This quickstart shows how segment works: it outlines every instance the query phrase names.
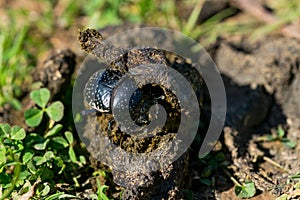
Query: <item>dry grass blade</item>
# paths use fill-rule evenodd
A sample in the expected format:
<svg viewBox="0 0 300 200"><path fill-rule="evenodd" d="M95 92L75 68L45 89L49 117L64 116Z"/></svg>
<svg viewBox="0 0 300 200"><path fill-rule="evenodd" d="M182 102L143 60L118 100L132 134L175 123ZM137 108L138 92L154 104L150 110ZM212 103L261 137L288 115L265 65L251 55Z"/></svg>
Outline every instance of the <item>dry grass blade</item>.
<svg viewBox="0 0 300 200"><path fill-rule="evenodd" d="M280 23L280 20L274 15L269 12L256 0L232 0L231 3L236 7L240 9L246 13L248 13L258 19L268 24L276 24ZM281 28L281 33L287 37L300 38L300 28L297 24L294 24L290 25L286 25Z"/></svg>
<svg viewBox="0 0 300 200"><path fill-rule="evenodd" d="M37 184L41 182L41 180L39 177L36 182L31 186L28 187L30 187L28 191L29 192L27 192L21 196L19 200L29 200L34 195L35 191L34 191Z"/></svg>

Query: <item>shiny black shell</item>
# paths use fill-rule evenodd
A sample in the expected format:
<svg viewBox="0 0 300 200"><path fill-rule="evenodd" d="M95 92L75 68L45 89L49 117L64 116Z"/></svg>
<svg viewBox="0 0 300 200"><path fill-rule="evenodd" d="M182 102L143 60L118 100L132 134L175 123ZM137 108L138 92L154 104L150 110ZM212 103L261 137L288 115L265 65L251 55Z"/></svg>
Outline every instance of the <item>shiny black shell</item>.
<svg viewBox="0 0 300 200"><path fill-rule="evenodd" d="M99 70L92 75L86 85L84 91L84 97L89 106L100 112L111 112L111 104L113 91L119 82L122 76L122 74L120 71L111 69L107 69ZM141 101L142 95L142 91L138 89L133 93L133 94L130 100L129 107L130 109L135 108L137 104Z"/></svg>

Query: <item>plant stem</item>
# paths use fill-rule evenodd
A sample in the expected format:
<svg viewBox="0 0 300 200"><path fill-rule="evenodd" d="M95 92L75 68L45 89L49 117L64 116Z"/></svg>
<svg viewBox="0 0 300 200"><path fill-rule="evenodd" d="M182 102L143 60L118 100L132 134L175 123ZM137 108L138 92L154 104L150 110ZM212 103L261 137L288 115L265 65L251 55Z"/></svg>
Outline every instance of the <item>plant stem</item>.
<svg viewBox="0 0 300 200"><path fill-rule="evenodd" d="M230 179L234 182L235 185L242 187L242 186L230 173L227 169L223 168L222 169L227 176L231 178Z"/></svg>
<svg viewBox="0 0 300 200"><path fill-rule="evenodd" d="M183 29L183 32L188 35L190 34L192 30L195 26L197 22L200 12L201 12L201 8L204 2L203 0L198 0L198 1L193 10L190 16L189 17L187 22Z"/></svg>
<svg viewBox="0 0 300 200"><path fill-rule="evenodd" d="M272 160L272 159L265 156L263 156L263 160L264 160L269 163L286 172L288 172L290 171L286 169L282 166L276 162Z"/></svg>

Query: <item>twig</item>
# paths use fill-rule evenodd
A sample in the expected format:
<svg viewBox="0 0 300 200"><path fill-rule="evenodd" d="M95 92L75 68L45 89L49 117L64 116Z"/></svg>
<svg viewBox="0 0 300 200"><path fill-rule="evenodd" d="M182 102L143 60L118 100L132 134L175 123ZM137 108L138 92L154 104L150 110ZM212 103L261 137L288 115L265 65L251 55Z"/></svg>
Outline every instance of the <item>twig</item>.
<svg viewBox="0 0 300 200"><path fill-rule="evenodd" d="M28 192L27 192L20 197L19 200L29 200L32 196L33 198L34 192L35 194L35 189L36 185L40 183L41 181L40 177L39 176L35 183L31 186L29 186L29 188Z"/></svg>
<svg viewBox="0 0 300 200"><path fill-rule="evenodd" d="M233 5L246 13L248 13L258 19L268 24L280 24L280 20L274 15L267 11L260 3L255 0L231 0L231 1ZM300 28L299 26L295 24L290 24L292 25L287 25L281 28L281 30L282 34L288 37L291 37L300 39Z"/></svg>
<svg viewBox="0 0 300 200"><path fill-rule="evenodd" d="M223 168L222 169L227 176L234 182L234 184L241 187L242 186L230 173L227 169Z"/></svg>
<svg viewBox="0 0 300 200"><path fill-rule="evenodd" d="M263 160L264 160L269 163L286 172L288 172L290 171L286 169L278 163L272 160L272 159L265 156L263 156Z"/></svg>

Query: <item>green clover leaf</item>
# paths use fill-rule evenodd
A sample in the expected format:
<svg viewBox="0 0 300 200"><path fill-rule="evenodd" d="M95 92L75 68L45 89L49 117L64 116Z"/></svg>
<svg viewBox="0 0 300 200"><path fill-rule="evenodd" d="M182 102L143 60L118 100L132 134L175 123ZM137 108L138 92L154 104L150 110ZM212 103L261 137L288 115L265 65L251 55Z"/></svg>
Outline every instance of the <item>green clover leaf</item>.
<svg viewBox="0 0 300 200"><path fill-rule="evenodd" d="M30 151L26 151L23 156L22 159L23 163L25 164L31 160L34 155L33 151L29 150Z"/></svg>
<svg viewBox="0 0 300 200"><path fill-rule="evenodd" d="M60 124L56 124L51 130L49 130L45 136L47 138L57 134L58 132L59 134L59 131L64 127Z"/></svg>
<svg viewBox="0 0 300 200"><path fill-rule="evenodd" d="M68 152L70 158L73 163L77 163L77 158L73 147L71 146L70 145Z"/></svg>
<svg viewBox="0 0 300 200"><path fill-rule="evenodd" d="M8 138L11 130L11 127L7 124L0 124L0 138L3 137L4 137Z"/></svg>
<svg viewBox="0 0 300 200"><path fill-rule="evenodd" d="M11 129L11 139L14 140L23 140L25 138L26 134L24 129L18 126L13 126Z"/></svg>
<svg viewBox="0 0 300 200"><path fill-rule="evenodd" d="M36 150L45 150L47 146L47 144L48 144L50 140L48 139L45 140L40 143L35 144L34 147Z"/></svg>
<svg viewBox="0 0 300 200"><path fill-rule="evenodd" d="M68 142L62 137L60 136L56 137L55 136L52 140L53 144L53 147L57 149L61 149L65 148L69 146Z"/></svg>
<svg viewBox="0 0 300 200"><path fill-rule="evenodd" d="M6 163L6 149L4 145L0 143L0 166Z"/></svg>
<svg viewBox="0 0 300 200"><path fill-rule="evenodd" d="M39 125L41 123L43 116L43 111L38 109L32 108L33 109L28 109L30 110L25 111L24 115L26 124L31 127L35 127Z"/></svg>
<svg viewBox="0 0 300 200"><path fill-rule="evenodd" d="M62 119L64 110L64 107L62 103L58 101L56 101L46 108L46 112L50 118L57 122L58 121L60 121Z"/></svg>
<svg viewBox="0 0 300 200"><path fill-rule="evenodd" d="M50 98L50 91L46 88L40 88L42 89L32 91L30 94L30 98L39 106L42 108L45 108Z"/></svg>
<svg viewBox="0 0 300 200"><path fill-rule="evenodd" d="M47 159L43 156L37 156L33 157L33 159L36 163L37 167L38 166L42 164L47 162Z"/></svg>
<svg viewBox="0 0 300 200"><path fill-rule="evenodd" d="M254 196L256 192L256 189L254 183L251 181L246 181L246 182L242 184L244 185L239 185L235 187L235 194L240 198L250 198Z"/></svg>
<svg viewBox="0 0 300 200"><path fill-rule="evenodd" d="M285 134L285 132L281 126L278 126L277 133L277 134L279 138L283 138Z"/></svg>
<svg viewBox="0 0 300 200"><path fill-rule="evenodd" d="M72 132L68 131L66 131L65 134L66 139L67 139L69 144L72 144L73 142L74 141Z"/></svg>

